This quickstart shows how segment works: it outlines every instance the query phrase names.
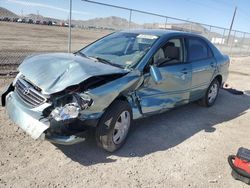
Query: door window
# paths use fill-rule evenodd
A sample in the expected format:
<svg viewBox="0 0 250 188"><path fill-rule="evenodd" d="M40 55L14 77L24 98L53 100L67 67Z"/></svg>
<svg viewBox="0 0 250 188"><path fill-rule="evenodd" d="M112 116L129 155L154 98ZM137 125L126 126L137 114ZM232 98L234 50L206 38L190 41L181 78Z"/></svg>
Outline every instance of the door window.
<svg viewBox="0 0 250 188"><path fill-rule="evenodd" d="M209 49L207 44L203 40L196 38L189 38L188 41L188 61L192 62L195 61L205 59L207 59L212 56L211 55L210 49Z"/></svg>
<svg viewBox="0 0 250 188"><path fill-rule="evenodd" d="M165 66L163 65L178 63L183 62L183 46L182 39L172 39L168 41L167 41L165 45L157 50L153 57L154 64L155 64L158 66Z"/></svg>

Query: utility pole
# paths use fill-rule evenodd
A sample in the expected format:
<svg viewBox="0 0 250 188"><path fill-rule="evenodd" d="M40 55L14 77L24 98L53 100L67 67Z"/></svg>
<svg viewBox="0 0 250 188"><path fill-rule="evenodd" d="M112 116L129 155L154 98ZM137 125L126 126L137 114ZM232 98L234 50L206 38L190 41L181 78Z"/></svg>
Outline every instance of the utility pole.
<svg viewBox="0 0 250 188"><path fill-rule="evenodd" d="M129 31L131 27L131 20L132 14L132 10L130 10L129 19Z"/></svg>
<svg viewBox="0 0 250 188"><path fill-rule="evenodd" d="M237 11L237 7L236 5L233 16L230 27L228 36L227 41L227 45L229 43L229 39L231 34L232 29L235 18L235 16Z"/></svg>
<svg viewBox="0 0 250 188"><path fill-rule="evenodd" d="M68 39L68 53L71 53L71 23L72 9L72 0L69 0L70 11L69 14L69 23L68 27L69 25Z"/></svg>

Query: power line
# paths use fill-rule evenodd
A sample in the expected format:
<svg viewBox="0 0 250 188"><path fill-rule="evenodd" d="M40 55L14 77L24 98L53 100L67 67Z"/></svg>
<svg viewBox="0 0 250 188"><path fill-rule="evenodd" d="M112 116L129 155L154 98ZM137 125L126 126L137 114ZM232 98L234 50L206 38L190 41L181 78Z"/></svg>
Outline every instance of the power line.
<svg viewBox="0 0 250 188"><path fill-rule="evenodd" d="M189 0L187 0L187 1L195 3L197 5L210 9L220 11L224 11L225 9L213 6L210 5L212 4L207 4L201 1Z"/></svg>
<svg viewBox="0 0 250 188"><path fill-rule="evenodd" d="M227 6L231 8L235 7L235 4L233 4L229 1L221 0L211 0L215 3L216 3L220 4L224 6Z"/></svg>

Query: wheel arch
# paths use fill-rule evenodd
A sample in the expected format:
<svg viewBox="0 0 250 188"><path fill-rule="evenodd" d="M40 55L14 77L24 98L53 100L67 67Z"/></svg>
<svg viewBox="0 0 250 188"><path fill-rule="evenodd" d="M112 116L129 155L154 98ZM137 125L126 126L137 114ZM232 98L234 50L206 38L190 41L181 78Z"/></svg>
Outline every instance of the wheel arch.
<svg viewBox="0 0 250 188"><path fill-rule="evenodd" d="M216 75L214 79L217 79L221 87L222 83L222 79L223 81L222 75L218 74L219 75Z"/></svg>
<svg viewBox="0 0 250 188"><path fill-rule="evenodd" d="M117 96L111 104L115 101L120 100L120 101L124 101L128 103L132 111L132 118L134 119L138 119L142 117L142 114L140 104L136 96L132 94L130 95L126 95L120 94L122 95Z"/></svg>

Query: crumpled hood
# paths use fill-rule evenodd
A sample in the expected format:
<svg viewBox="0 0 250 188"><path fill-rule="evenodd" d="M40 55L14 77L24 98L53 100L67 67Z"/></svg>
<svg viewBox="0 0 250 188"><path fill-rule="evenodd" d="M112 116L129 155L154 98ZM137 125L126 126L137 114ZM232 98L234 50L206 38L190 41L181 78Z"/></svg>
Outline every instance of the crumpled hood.
<svg viewBox="0 0 250 188"><path fill-rule="evenodd" d="M58 92L63 90L69 86L78 84L91 77L95 76L112 74L121 73L126 73L126 70L99 62L96 62L87 58L73 54L63 53L53 53L47 54L38 55L26 58L22 64L20 65L18 69L25 77L27 79L40 88L41 88L44 94L50 94Z"/></svg>

